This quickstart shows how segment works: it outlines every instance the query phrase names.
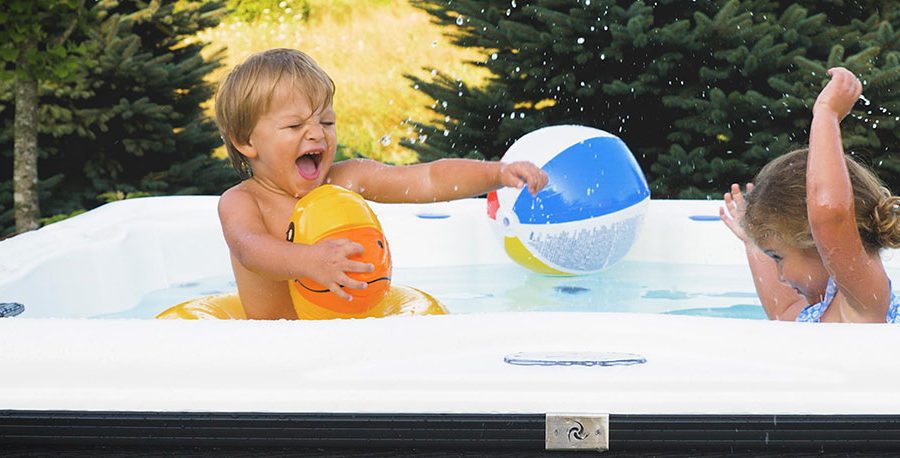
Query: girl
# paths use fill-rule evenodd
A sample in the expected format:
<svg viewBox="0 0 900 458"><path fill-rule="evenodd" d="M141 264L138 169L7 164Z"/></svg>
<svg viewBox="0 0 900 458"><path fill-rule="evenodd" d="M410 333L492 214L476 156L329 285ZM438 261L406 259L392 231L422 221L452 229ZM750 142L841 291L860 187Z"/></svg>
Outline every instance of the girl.
<svg viewBox="0 0 900 458"><path fill-rule="evenodd" d="M720 218L745 245L756 289L765 310L770 319L823 322L900 322L900 300L893 293L879 253L882 248L900 248L900 198L891 194L871 171L844 155L839 124L861 95L862 85L852 73L843 68L832 68L827 72L833 78L820 93L814 105L809 148L788 153L768 163L746 189L746 200L737 183L724 196L725 208L720 208Z"/></svg>

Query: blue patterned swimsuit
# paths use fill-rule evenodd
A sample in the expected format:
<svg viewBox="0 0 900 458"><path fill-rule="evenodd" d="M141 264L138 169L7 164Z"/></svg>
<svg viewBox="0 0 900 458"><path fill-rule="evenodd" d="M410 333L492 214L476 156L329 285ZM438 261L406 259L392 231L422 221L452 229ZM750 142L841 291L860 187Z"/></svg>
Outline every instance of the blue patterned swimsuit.
<svg viewBox="0 0 900 458"><path fill-rule="evenodd" d="M833 299L837 291L837 286L833 279L829 277L825 295L821 302L807 306L797 316L796 321L809 322L819 322ZM886 323L900 323L900 300L891 288L890 280L889 283L889 288L891 292L891 298L889 307L886 318Z"/></svg>

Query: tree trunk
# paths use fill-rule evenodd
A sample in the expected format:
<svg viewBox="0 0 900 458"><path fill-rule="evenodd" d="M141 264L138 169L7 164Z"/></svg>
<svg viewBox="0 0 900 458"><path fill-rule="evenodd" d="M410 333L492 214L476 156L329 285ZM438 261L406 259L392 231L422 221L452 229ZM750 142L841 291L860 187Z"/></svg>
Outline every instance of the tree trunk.
<svg viewBox="0 0 900 458"><path fill-rule="evenodd" d="M15 86L14 159L14 208L16 231L20 233L38 228L40 215L38 189L38 141L37 108L38 104L37 83L33 78L16 77Z"/></svg>

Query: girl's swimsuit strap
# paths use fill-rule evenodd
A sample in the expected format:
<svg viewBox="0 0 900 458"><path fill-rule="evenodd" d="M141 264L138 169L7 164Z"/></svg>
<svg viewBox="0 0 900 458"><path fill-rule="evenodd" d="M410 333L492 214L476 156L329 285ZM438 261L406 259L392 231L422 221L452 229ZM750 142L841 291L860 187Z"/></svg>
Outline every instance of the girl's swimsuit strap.
<svg viewBox="0 0 900 458"><path fill-rule="evenodd" d="M833 279L829 276L825 295L822 301L815 304L808 305L797 316L796 321L801 322L820 322L822 316L827 309L836 294L836 284Z"/></svg>

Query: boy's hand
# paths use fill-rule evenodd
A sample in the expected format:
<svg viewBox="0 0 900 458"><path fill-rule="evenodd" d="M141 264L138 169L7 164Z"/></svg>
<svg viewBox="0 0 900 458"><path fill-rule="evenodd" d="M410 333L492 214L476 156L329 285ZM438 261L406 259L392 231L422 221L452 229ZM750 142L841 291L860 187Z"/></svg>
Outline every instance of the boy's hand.
<svg viewBox="0 0 900 458"><path fill-rule="evenodd" d="M731 185L731 191L724 194L725 207L720 207L719 212L720 218L731 231L742 241L746 244L751 243L749 237L744 230L742 226L742 222L746 207L746 203L740 189L739 184L735 183ZM749 193L753 188L753 184L749 182L746 186L746 192Z"/></svg>
<svg viewBox="0 0 900 458"><path fill-rule="evenodd" d="M858 78L850 71L841 67L836 67L828 70L828 74L832 77L825 87L820 93L814 105L813 110L814 115L823 111L835 114L840 121L849 113L860 96L862 92L862 85Z"/></svg>
<svg viewBox="0 0 900 458"><path fill-rule="evenodd" d="M309 278L324 286L344 300L351 301L353 297L343 290L341 286L354 289L366 289L367 282L351 279L346 272L360 273L373 271L375 267L371 264L350 260L349 257L363 252L363 246L348 239L332 239L318 242L310 246L310 262L312 267Z"/></svg>
<svg viewBox="0 0 900 458"><path fill-rule="evenodd" d="M531 195L535 195L548 183L548 174L530 162L522 161L509 163L501 163L500 170L500 183L506 187L513 187L521 189L527 184Z"/></svg>

